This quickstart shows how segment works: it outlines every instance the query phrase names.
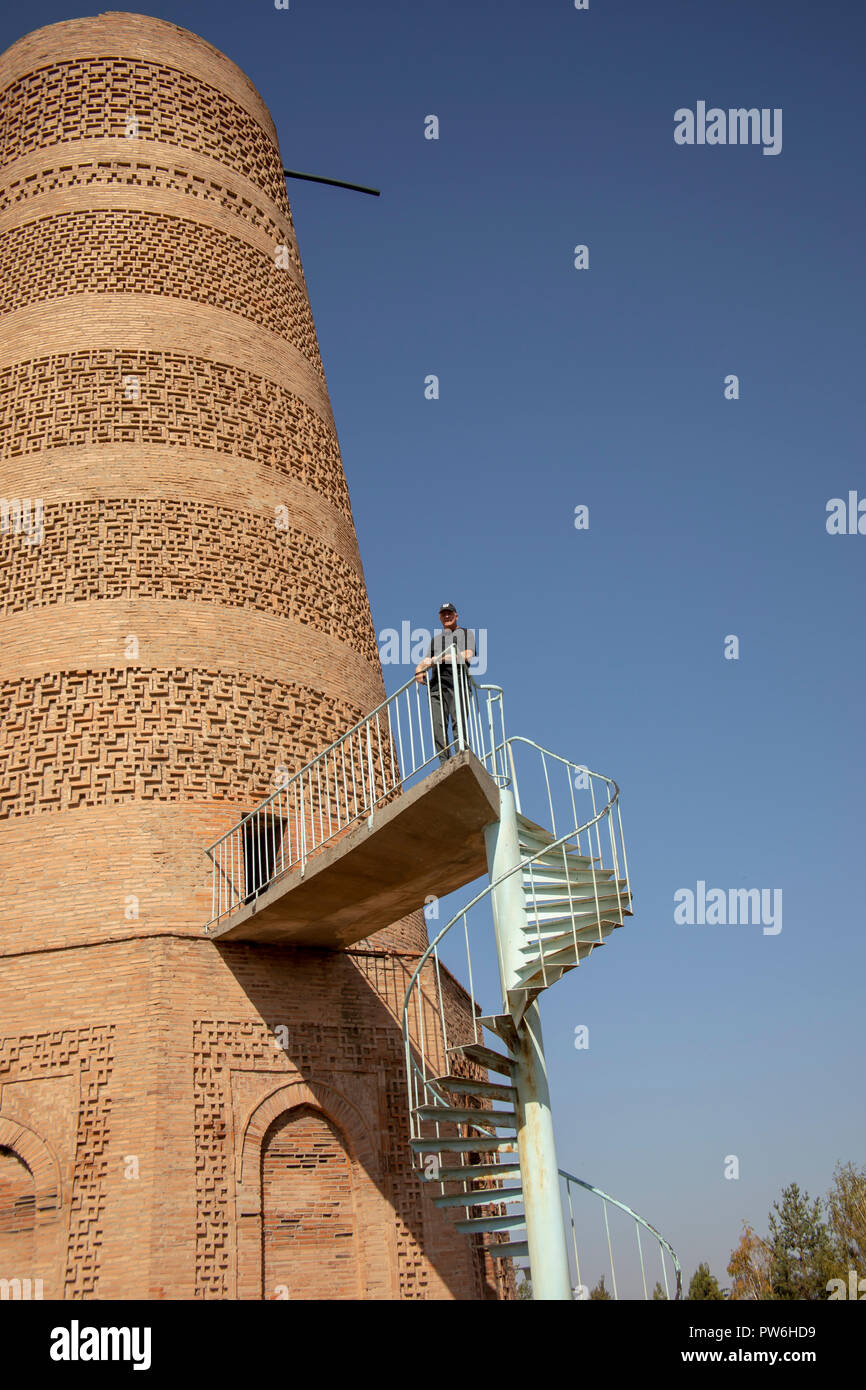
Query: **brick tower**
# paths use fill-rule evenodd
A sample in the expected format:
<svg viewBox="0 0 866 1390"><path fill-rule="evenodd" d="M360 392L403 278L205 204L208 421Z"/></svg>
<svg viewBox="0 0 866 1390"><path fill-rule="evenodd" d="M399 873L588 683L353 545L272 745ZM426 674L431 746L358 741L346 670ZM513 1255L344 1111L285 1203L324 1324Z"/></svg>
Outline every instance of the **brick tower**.
<svg viewBox="0 0 866 1390"><path fill-rule="evenodd" d="M399 1015L407 978L427 940L420 912L343 952L211 942L202 932L211 906L206 846L274 788L277 768L296 769L382 699L383 682L343 470L271 118L254 86L226 56L186 30L149 17L112 12L31 32L0 57L0 393L3 512L0 644L0 1278L40 1281L44 1298L495 1298L493 1266L428 1200L410 1166ZM446 981L452 1017L468 1007L458 986Z"/></svg>

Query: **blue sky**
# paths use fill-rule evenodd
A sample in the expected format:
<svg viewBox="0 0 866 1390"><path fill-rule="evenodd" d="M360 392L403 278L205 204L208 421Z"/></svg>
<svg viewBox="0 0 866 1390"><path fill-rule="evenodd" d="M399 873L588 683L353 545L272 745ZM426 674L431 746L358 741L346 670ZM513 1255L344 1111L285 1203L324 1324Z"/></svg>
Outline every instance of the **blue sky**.
<svg viewBox="0 0 866 1390"><path fill-rule="evenodd" d="M567 0L419 5L291 0L290 10L216 3L146 7L210 40L244 68L271 109L286 166L381 187L381 199L295 182L289 187L378 629L434 625L442 597L458 603L462 621L488 630L488 678L505 687L510 728L619 780L637 915L600 953L545 998L543 1007L561 1164L627 1201L669 1236L689 1276L703 1259L721 1279L744 1218L764 1233L769 1205L793 1179L816 1195L827 1191L836 1159L866 1163L863 1093L863 582L866 536L828 536L826 502L866 488L862 456L863 299L862 82L866 13L856 0L729 0L723 7L686 0L592 0L586 13ZM679 147L673 140L675 110L706 104L783 109L783 150L773 158L753 146ZM674 892L697 884L783 890L783 930L674 924ZM3 48L32 26L33 17L2 15ZM40 25L94 9L42 4ZM740 400L723 399L726 374L739 375ZM574 245L589 246L589 270L573 269ZM439 116L439 141L424 140L424 116ZM589 1025L590 1049L574 1049L574 1027ZM424 400L424 378L439 376L440 399ZM739 636L739 660L723 659L726 635ZM573 528L576 505L590 507L589 530ZM739 1157L740 1179L723 1178L726 1155ZM391 689L410 673L388 668Z"/></svg>

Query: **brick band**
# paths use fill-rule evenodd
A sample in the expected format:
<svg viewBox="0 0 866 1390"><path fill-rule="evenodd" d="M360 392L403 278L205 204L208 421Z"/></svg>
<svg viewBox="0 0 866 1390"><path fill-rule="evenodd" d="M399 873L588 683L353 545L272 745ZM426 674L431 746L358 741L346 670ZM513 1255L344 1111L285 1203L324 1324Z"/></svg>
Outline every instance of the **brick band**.
<svg viewBox="0 0 866 1390"><path fill-rule="evenodd" d="M339 640L375 663L377 650L363 576L325 543L282 518L195 502L154 499L109 498L45 504L42 510L43 539L31 545L24 535L0 535L0 611L8 613L91 600L153 597L248 608L291 619Z"/></svg>
<svg viewBox="0 0 866 1390"><path fill-rule="evenodd" d="M81 294L129 293L187 300L237 314L287 339L322 375L322 365L308 299L291 274L277 265L275 257L200 221L158 213L99 208L40 218L0 234L0 314Z"/></svg>
<svg viewBox="0 0 866 1390"><path fill-rule="evenodd" d="M274 790L274 769L283 764L291 771L302 765L360 718L362 711L346 702L327 698L314 689L259 676L208 670L158 670L134 668L91 672L63 672L6 681L0 689L0 724L7 736L0 752L0 817L28 815L44 810L113 804L130 800L185 801L248 798L251 806Z"/></svg>
<svg viewBox="0 0 866 1390"><path fill-rule="evenodd" d="M54 62L14 79L0 94L6 115L0 136L0 168L35 150L94 137L128 138L130 116L135 116L137 139L157 141L194 152L204 153L253 180L280 207L286 200L284 180L276 147L256 120L226 94L197 78L164 64L118 58L89 58L64 62Z"/></svg>

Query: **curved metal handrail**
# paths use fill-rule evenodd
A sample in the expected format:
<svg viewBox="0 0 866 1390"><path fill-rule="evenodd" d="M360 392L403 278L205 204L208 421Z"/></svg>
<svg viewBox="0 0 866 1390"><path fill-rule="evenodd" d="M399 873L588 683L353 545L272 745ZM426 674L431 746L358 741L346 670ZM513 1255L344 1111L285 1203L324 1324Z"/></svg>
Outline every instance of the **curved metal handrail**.
<svg viewBox="0 0 866 1390"><path fill-rule="evenodd" d="M612 779L551 752L533 741L519 736L509 736L501 745L511 759L511 745L518 742L526 744L591 778L596 778L614 789L606 805L587 821L576 825L535 853L524 858L516 865L485 885L473 898L456 912L429 943L419 960L411 976L404 996L402 1026L410 1093L413 1072L437 1103L448 1104L419 1067L411 1053L409 1026L411 997L424 967L433 955L436 964L438 981L438 946L443 937L483 899L491 895L501 883L545 855L592 829L608 814L619 799L619 787ZM471 988L470 996L473 1019L473 1041L479 1041L477 1022L477 1006ZM443 1029L443 1046L447 1047L444 1015L441 1020ZM512 777L512 782L517 796L516 778ZM472 976L470 959L469 966L470 984ZM440 1008L442 996L439 988ZM468 952L468 931L467 927L467 956Z"/></svg>
<svg viewBox="0 0 866 1390"><path fill-rule="evenodd" d="M617 856L621 850L626 883L625 904L631 900L622 830L619 786L614 780L543 747L533 740L519 736L504 738L493 747L492 767L503 767L505 775L496 779L512 785L518 809L519 795L514 757L515 745L524 744L535 750L541 757L554 837L479 890L437 931L418 960L410 976L403 1001L402 1025L409 1093L411 1137L422 1137L423 1124L435 1124L437 1136L439 1120L429 1115L425 1122L417 1119L414 1110L421 1103L443 1111L442 1122L448 1122L447 1111L453 1107L453 1100L428 1072L426 1033L428 1009L435 1015L438 994L439 1027L441 1031L441 1045L447 1069L448 1035L445 1016L439 953L440 943L462 919L464 923L469 974L469 993L474 1041L484 1041L478 1022L480 1007L475 1001L467 914L514 874L524 872L542 858L576 840L580 851L580 837L594 831L600 859L603 865L599 828L603 819L610 818L611 847L615 871L619 872ZM620 1209L635 1221L645 1296L647 1291L640 1227L650 1233L659 1245L665 1290L669 1283L663 1252L670 1254L676 1275L676 1298L681 1297L682 1275L676 1253L662 1235L631 1208L589 1183L561 1170L571 1213L576 1265L579 1270L570 1183L597 1196L602 1200L612 1265L614 1296L618 1297L607 1213L607 1202ZM571 823L562 833L556 834L556 818L547 759L565 768L569 775ZM574 792L574 772L584 774L592 799L592 815L579 817ZM484 1108L480 1106L473 1127L480 1137L496 1137L496 1129L484 1124ZM423 971L432 965L435 971L435 987L432 998L426 997L422 984ZM606 802L599 808L596 799L596 782L606 787ZM418 1012L416 1041L411 1036L413 999ZM472 1191L466 1188L466 1208L472 1207ZM618 816L619 846L616 841L613 817Z"/></svg>
<svg viewBox="0 0 866 1390"><path fill-rule="evenodd" d="M679 1300L682 1294L682 1272L679 1260L673 1248L658 1230L627 1205L591 1184L562 1169L558 1169L559 1176L565 1180L568 1193L576 1264L577 1260L576 1237L569 1188L572 1183L586 1190L623 1211L652 1234L663 1248L667 1250L672 1259L676 1276L676 1291L673 1302ZM662 1270L667 1293L667 1275L662 1257ZM611 1252L611 1266L616 1298L616 1283ZM638 1232L638 1244L643 1275L643 1259ZM644 1294L647 1299L646 1283L644 1274ZM605 1210L605 1223L607 1229L607 1219Z"/></svg>

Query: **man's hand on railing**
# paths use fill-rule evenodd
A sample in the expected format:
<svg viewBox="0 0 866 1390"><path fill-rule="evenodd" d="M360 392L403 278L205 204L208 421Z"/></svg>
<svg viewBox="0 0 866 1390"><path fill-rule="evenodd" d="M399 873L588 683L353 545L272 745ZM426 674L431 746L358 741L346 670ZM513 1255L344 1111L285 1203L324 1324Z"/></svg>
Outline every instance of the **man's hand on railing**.
<svg viewBox="0 0 866 1390"><path fill-rule="evenodd" d="M461 651L453 647L449 647L437 657L426 657L419 662L415 672L415 680L420 684L426 684L426 670L435 665L451 664L452 652L456 652L458 666L469 665L475 655L469 648Z"/></svg>

